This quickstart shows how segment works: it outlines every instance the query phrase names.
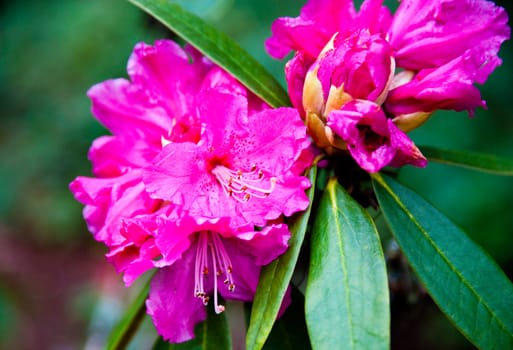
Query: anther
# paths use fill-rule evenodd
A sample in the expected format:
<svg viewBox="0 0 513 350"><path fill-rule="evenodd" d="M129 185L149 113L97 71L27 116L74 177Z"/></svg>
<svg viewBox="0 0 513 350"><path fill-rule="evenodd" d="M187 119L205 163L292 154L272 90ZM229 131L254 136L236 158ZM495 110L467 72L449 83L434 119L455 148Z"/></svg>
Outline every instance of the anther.
<svg viewBox="0 0 513 350"><path fill-rule="evenodd" d="M222 305L217 305L215 309L216 314L219 314L225 311L225 307Z"/></svg>
<svg viewBox="0 0 513 350"><path fill-rule="evenodd" d="M234 171L222 165L216 166L212 171L212 173L216 178L222 187L226 195L240 202L247 202L251 197L262 198L266 198L275 188L277 180L275 177L266 177L262 169L257 169L256 164L252 164L249 171L245 172L240 169Z"/></svg>

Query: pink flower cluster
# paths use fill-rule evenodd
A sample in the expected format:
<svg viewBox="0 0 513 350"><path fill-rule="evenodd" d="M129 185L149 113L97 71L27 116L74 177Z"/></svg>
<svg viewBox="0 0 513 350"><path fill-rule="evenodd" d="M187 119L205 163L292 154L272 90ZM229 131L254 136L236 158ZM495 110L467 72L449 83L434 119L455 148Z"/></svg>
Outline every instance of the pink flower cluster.
<svg viewBox="0 0 513 350"><path fill-rule="evenodd" d="M403 0L393 17L380 0L365 0L357 12L351 0L309 0L297 18L280 18L272 26L273 35L266 43L269 54L281 59L292 50L296 53L286 66L286 77L293 108L272 109L228 74L190 47L182 48L172 41L160 40L152 46L141 43L136 46L128 62L128 79L112 79L94 86L87 92L92 101L92 114L113 134L95 139L89 153L94 177L78 177L69 185L76 199L85 205L84 217L93 236L108 247L107 257L129 285L146 271L157 268L146 305L159 333L171 342L182 342L194 338L194 326L206 317L205 307L212 297L215 312L225 310L219 298L249 301L253 299L261 267L286 251L290 233L283 219L308 207L309 201L304 191L312 185L303 174L312 163L315 154L310 138L329 153L348 151L362 169L374 173L385 166L426 165L427 161L406 133L426 121L436 109L467 110L471 115L477 107L486 107L474 83L484 83L489 75L501 62L497 55L501 43L510 36L505 11L486 0Z"/></svg>
<svg viewBox="0 0 513 350"><path fill-rule="evenodd" d="M406 164L425 166L427 161L405 133L422 124L437 109L467 110L471 116L477 107L486 107L474 83L484 83L489 75L501 62L497 55L501 43L510 36L505 10L486 0L402 0L393 17L380 0L365 0L357 12L352 0L309 0L297 18L279 18L272 26L273 35L266 43L267 51L276 58L283 58L292 49L296 55L286 64L286 76L292 103L301 113L316 144L330 152L339 149L348 150L359 165L368 172L376 172L386 165L399 166Z"/></svg>
<svg viewBox="0 0 513 350"><path fill-rule="evenodd" d="M282 218L305 209L309 203L305 191L311 184L302 174L311 163L313 155L304 124L296 110L292 108L271 109L226 73L191 48L183 49L173 42L161 39L152 46L141 43L136 46L127 67L130 80L120 79L109 80L92 87L88 93L92 101L92 113L113 134L95 139L89 153L95 177L78 177L69 185L76 199L85 204L84 217L93 236L108 247L107 259L124 275L124 282L129 285L148 269L159 268L152 282L147 308L160 334L172 342L182 342L194 338L194 325L206 317L205 306L213 295L215 312L222 312L224 307L218 299L218 294L227 299L250 301L254 296L261 266L267 264L285 251L290 233Z"/></svg>

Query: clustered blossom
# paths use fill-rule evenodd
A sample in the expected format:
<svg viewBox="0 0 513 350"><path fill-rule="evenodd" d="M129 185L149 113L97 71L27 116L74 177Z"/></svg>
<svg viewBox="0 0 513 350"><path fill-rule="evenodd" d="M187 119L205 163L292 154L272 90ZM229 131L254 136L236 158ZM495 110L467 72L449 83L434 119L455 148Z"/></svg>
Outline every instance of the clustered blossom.
<svg viewBox="0 0 513 350"><path fill-rule="evenodd" d="M296 110L292 108L272 109L248 91L233 78L189 47L183 49L173 42L161 39L152 46L141 43L136 46L129 60L127 69L130 79L113 79L94 86L87 92L92 101L92 113L113 134L95 139L89 153L95 177L78 177L69 186L79 202L85 203L84 216L93 236L108 247L107 259L124 275L124 282L129 285L148 269L159 268L152 281L147 308L160 334L172 342L182 342L194 338L194 325L207 317L205 307L213 296L215 312L222 312L224 308L217 296L249 302L254 296L261 266L267 264L285 251L290 233L282 218L307 208L309 202L304 190L311 185L302 174L312 161L313 155L304 124Z"/></svg>
<svg viewBox="0 0 513 350"><path fill-rule="evenodd" d="M497 55L501 43L510 36L505 10L486 0L402 0L393 17L380 0L365 0L357 12L351 0L309 0L297 18L280 18L272 26L273 35L266 43L269 54L282 59L292 50L296 54L286 65L285 72L293 108L271 108L228 74L190 47L182 48L172 41L160 40L153 45L137 44L128 62L128 79L112 79L94 86L87 92L92 102L92 114L113 134L95 139L89 153L94 177L78 177L69 185L76 199L85 205L83 213L89 229L108 249L107 258L122 275L127 286L147 271L156 268L146 306L159 333L172 342L182 342L193 338L195 325L206 318L205 305L212 304L217 314L225 310L219 298L249 301L253 300L261 267L287 250L290 234L284 218L307 208L310 202L304 191L312 185L303 175L315 156L311 141L331 155L347 150L363 170L374 173L385 166L424 165L428 162L406 133L422 124L437 109L466 110L471 116L477 107L486 107L474 83L482 84L501 62Z"/></svg>
<svg viewBox="0 0 513 350"><path fill-rule="evenodd" d="M348 151L362 168L370 172L378 171L385 165L400 166L406 164L425 166L427 161L405 133L421 125L437 109L466 110L471 116L477 107L486 107L474 83L483 84L489 75L501 62L497 54L501 44L510 34L505 10L486 0L402 0L393 17L380 0L365 0L357 12L352 0L309 0L297 18L280 18L273 23L272 36L266 43L267 50L273 57L281 59L291 50L295 51L294 57L287 63L285 71L292 103L301 113L316 144L330 152L340 149Z"/></svg>

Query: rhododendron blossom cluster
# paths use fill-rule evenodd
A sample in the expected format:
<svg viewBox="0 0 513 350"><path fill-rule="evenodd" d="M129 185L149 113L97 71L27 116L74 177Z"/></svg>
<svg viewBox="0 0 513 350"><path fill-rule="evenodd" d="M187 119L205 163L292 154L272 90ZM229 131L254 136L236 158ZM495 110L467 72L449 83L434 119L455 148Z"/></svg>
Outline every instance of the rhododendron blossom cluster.
<svg viewBox="0 0 513 350"><path fill-rule="evenodd" d="M301 113L316 144L331 153L336 149L348 150L359 165L368 172L376 172L386 165L399 166L406 164L424 167L427 162L419 150L405 133L421 125L435 111L440 109L467 110L471 116L477 107L486 107L474 83L484 83L489 75L501 62L497 55L501 43L509 37L506 12L489 1L479 0L447 0L437 1L403 0L393 16L380 0L365 0L357 12L352 0L310 0L303 8L299 17L277 19L272 26L273 35L266 43L267 51L276 58L283 58L291 49L296 53L286 66L286 76L292 103Z"/></svg>
<svg viewBox="0 0 513 350"><path fill-rule="evenodd" d="M286 250L290 232L281 217L306 209L309 203L304 191L311 185L302 174L311 163L313 154L304 124L296 110L291 108L271 109L226 73L191 48L182 49L172 41L161 40L152 45L138 44L128 62L130 81L123 79L110 80L92 87L88 94L92 101L92 113L114 135L100 137L93 144L89 154L95 178L79 177L72 182L70 187L76 198L85 205L84 214L89 228L97 240L106 244L109 249L107 257L124 276L125 283L129 285L144 272L155 267L159 269L152 282L147 309L161 335L175 343L194 338L194 325L206 317L205 307L213 295L215 312L223 312L224 306L218 301L218 293L227 299L250 301L254 295L261 266L267 264Z"/></svg>
<svg viewBox="0 0 513 350"><path fill-rule="evenodd" d="M391 226L421 231L417 241L426 240L419 255L444 254L436 268L443 269L453 248L458 262L464 254L452 246L440 250L421 221L403 221L416 219L393 191L410 193L396 185L388 186L384 176L375 173L387 166L426 166L427 159L406 133L422 125L437 110L467 111L471 117L477 108L486 106L475 83L482 84L501 62L497 51L510 34L505 10L486 0L402 0L393 16L380 0L365 0L357 11L352 0L309 0L296 18L280 18L275 21L265 48L275 58L282 59L293 50L294 55L284 68L292 107L272 108L255 93L273 103L273 83L262 78L262 86L246 79L251 90L189 45L182 47L169 39L137 44L128 62L128 79L113 79L95 85L88 91L93 114L112 134L95 139L89 151L93 177L78 176L69 186L77 200L86 205L82 213L94 238L108 247L107 257L129 286L146 271L156 269L145 305L161 337L174 343L193 339L195 325L206 319L208 306L221 314L225 309L221 298L251 302L255 297L261 269L284 253L290 244L289 216L303 211L293 232L302 237L290 245L295 256L282 264L276 276L288 274L264 317L274 322L281 302L282 310L291 302L286 293L307 231L313 235L309 273L318 274L307 281L305 314L311 312L309 335L324 307L313 291L320 282L326 298L342 289L343 308L328 311L365 315L347 327L363 327L357 332L388 344L389 335L364 326L375 310L385 310L378 316L389 329L389 305L386 264L378 232L365 207L399 206L399 210L382 213ZM243 81L245 74L255 78L252 65L237 57L233 58L244 70L216 61ZM438 217L438 212L419 199L420 207L445 229L451 225ZM470 285L461 275L447 279L459 293ZM326 246L318 241L339 243L330 261L322 259ZM365 288L365 301L352 309L347 302ZM325 288L333 271L344 278ZM324 164L316 181L317 159ZM351 260L352 250L358 261L356 268ZM320 191L329 194L314 202ZM373 296L372 284L382 288ZM447 274L458 272L454 263ZM360 340L350 338L350 344L360 344ZM320 213L316 219L309 218L310 213ZM287 93L278 104L286 104ZM311 167L310 180L304 175ZM156 11L165 7L159 1ZM430 276L427 282L439 280Z"/></svg>

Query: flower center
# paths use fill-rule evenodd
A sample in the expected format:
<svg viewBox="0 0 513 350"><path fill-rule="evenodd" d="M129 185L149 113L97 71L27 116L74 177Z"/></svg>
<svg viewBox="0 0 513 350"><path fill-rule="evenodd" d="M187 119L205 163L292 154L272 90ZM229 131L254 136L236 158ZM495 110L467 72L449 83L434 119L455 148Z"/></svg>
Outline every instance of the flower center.
<svg viewBox="0 0 513 350"><path fill-rule="evenodd" d="M195 287L194 292L196 297L201 298L205 307L208 303L209 297L205 290L205 283L209 273L209 258L213 270L215 274L214 279L214 304L215 312L219 314L225 310L224 306L219 304L218 299L218 278L224 275L226 277L223 281L229 291L233 292L235 288L232 273L232 263L221 240L217 232L203 231L199 233L195 264Z"/></svg>
<svg viewBox="0 0 513 350"><path fill-rule="evenodd" d="M360 132L362 136L364 144L369 151L373 152L380 147L386 142L388 141L388 138L375 132L369 125L357 125L356 127Z"/></svg>
<svg viewBox="0 0 513 350"><path fill-rule="evenodd" d="M251 170L244 172L241 170L234 171L222 165L218 165L212 169L212 173L221 185L226 195L240 202L247 202L251 197L264 198L268 197L275 187L277 181L275 177L266 178L262 170L258 169L256 165L252 165Z"/></svg>

